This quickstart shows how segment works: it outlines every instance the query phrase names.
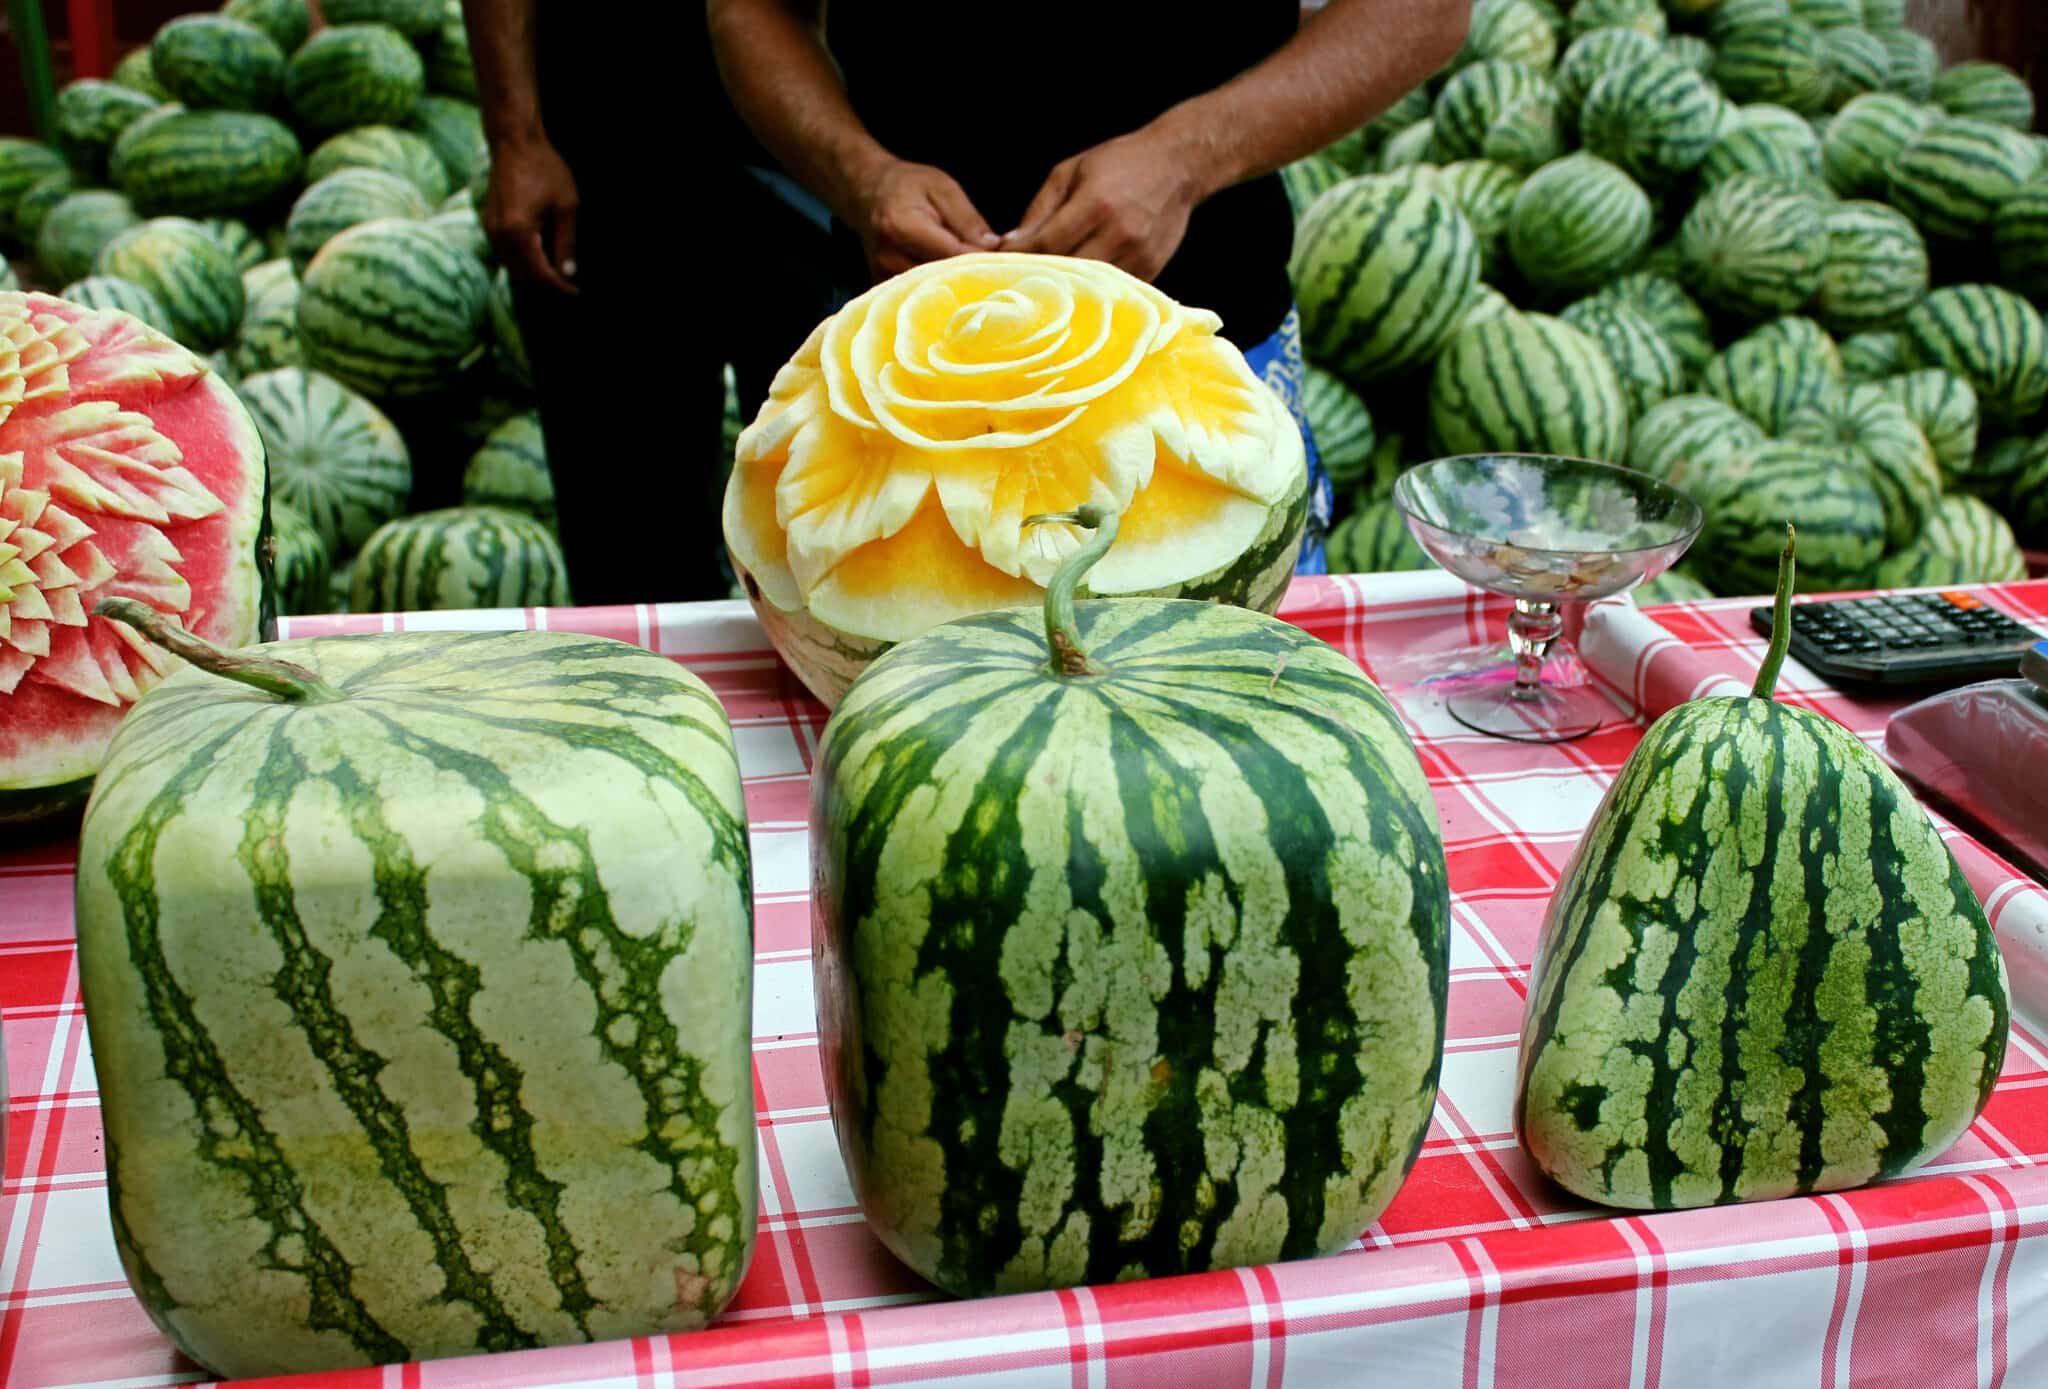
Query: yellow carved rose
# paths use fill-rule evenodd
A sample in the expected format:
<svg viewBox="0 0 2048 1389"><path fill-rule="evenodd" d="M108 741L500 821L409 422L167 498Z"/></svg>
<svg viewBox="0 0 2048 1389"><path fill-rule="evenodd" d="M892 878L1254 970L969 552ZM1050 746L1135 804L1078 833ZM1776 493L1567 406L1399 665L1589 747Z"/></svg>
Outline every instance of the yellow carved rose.
<svg viewBox="0 0 2048 1389"><path fill-rule="evenodd" d="M1201 589L1244 559L1269 574L1283 548L1282 582L1298 541L1306 475L1300 434L1284 403L1252 374L1238 350L1216 334L1221 322L1102 262L992 252L923 265L872 289L822 324L779 374L760 416L741 434L723 511L726 540L779 644L789 615L805 615L833 641L888 644L973 612L1036 602L1058 562L1081 542L1070 527L1023 528L1024 518L1093 501L1117 508L1123 523L1116 547L1089 577L1095 593L1186 592L1266 603L1279 597L1274 584ZM791 662L817 688L802 659Z"/></svg>

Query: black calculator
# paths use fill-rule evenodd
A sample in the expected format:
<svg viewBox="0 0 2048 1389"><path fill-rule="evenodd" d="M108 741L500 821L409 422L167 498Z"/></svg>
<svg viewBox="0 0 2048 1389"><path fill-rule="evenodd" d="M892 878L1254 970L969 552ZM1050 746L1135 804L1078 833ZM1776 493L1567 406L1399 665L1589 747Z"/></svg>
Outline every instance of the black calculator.
<svg viewBox="0 0 2048 1389"><path fill-rule="evenodd" d="M2040 634L1969 593L1950 591L1882 597L1796 601L1791 610L1790 653L1814 672L1836 684L1896 686L1951 685L2018 675L2023 652L2042 639ZM1774 624L1771 606L1752 608L1751 625L1768 637Z"/></svg>

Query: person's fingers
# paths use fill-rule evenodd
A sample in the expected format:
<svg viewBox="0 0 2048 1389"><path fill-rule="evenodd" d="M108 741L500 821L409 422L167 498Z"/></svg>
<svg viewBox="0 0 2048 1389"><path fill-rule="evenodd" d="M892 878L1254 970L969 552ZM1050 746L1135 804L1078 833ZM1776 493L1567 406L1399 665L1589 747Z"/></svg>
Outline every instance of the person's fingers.
<svg viewBox="0 0 2048 1389"><path fill-rule="evenodd" d="M562 277L573 285L577 272L577 250L578 208L574 202L557 205L553 212L551 221L553 236L553 263Z"/></svg>
<svg viewBox="0 0 2048 1389"><path fill-rule="evenodd" d="M907 256L912 264L945 258L981 249L959 238L944 224L935 208L928 204L920 204L899 211L885 214L878 229L878 243Z"/></svg>
<svg viewBox="0 0 2048 1389"><path fill-rule="evenodd" d="M576 288L559 273L548 256L539 227L533 227L515 242L512 260L514 273L528 279L543 282L564 293L576 293Z"/></svg>
<svg viewBox="0 0 2048 1389"><path fill-rule="evenodd" d="M994 233L957 181L948 176L941 175L931 180L928 190L928 196L942 223L959 241L976 249L993 250L1000 244L1001 238Z"/></svg>
<svg viewBox="0 0 2048 1389"><path fill-rule="evenodd" d="M1080 248L1107 223L1110 210L1105 199L1095 193L1084 183L1079 183L1070 192L1068 198L1034 229L1024 230L1005 242L1005 249L1029 251L1057 255L1077 255Z"/></svg>
<svg viewBox="0 0 2048 1389"><path fill-rule="evenodd" d="M1077 164L1073 161L1064 161L1052 170L1026 209L1017 226L1003 238L1004 248L1009 249L1033 238L1040 224L1064 203L1075 179Z"/></svg>

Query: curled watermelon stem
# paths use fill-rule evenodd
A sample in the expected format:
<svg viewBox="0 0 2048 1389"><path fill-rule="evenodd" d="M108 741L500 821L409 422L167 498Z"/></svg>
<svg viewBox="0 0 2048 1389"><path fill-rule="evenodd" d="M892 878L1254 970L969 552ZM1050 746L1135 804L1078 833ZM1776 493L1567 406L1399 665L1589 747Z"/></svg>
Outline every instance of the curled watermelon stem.
<svg viewBox="0 0 2048 1389"><path fill-rule="evenodd" d="M1786 542L1780 557L1774 604L1771 638L1753 687L1753 697L1768 700L1774 697L1775 687L1788 649L1791 631L1791 603L1796 569L1795 552L1796 530L1788 521Z"/></svg>
<svg viewBox="0 0 2048 1389"><path fill-rule="evenodd" d="M129 598L109 598L95 605L93 614L132 626L148 640L206 672L239 682L292 703L323 703L343 700L343 693L301 665L248 651L231 651L219 647L191 633L145 603Z"/></svg>
<svg viewBox="0 0 2048 1389"><path fill-rule="evenodd" d="M1022 525L1057 524L1075 525L1094 531L1090 538L1058 567L1046 589L1045 624L1053 671L1064 678L1105 674L1081 648L1074 610L1074 593L1081 579L1106 553L1116 537L1119 522L1116 511L1095 503L1085 503L1068 512L1043 514L1026 518Z"/></svg>

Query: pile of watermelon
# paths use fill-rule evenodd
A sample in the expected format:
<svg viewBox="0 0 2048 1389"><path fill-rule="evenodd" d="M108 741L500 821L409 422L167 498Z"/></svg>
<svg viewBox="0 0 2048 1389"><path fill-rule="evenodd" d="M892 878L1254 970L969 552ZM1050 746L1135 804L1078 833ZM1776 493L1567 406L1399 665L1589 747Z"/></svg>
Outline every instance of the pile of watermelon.
<svg viewBox="0 0 2048 1389"><path fill-rule="evenodd" d="M528 367L505 272L496 266L478 214L490 168L459 0L326 0L318 33L306 0L230 0L217 12L178 16L120 64L111 81L75 80L58 93L53 143L0 136L0 290L19 282L89 306L124 309L204 356L250 405L269 452L280 604L288 612L563 602L562 566ZM462 504L408 517L417 497L453 501L459 477Z"/></svg>
<svg viewBox="0 0 2048 1389"><path fill-rule="evenodd" d="M1932 43L1905 27L1903 0L1479 0L1457 59L1377 120L1283 172L1297 218L1292 268L1310 371L1304 405L1340 496L1330 567L1361 572L1426 566L1389 499L1402 468L1444 453L1533 450L1618 461L1682 485L1702 502L1708 522L1688 564L1658 585L1660 598L1767 592L1787 519L1799 525L1801 586L1815 591L2024 578L2024 546L2048 546L2048 155L2029 86L2007 67L1971 61L1942 70Z"/></svg>

